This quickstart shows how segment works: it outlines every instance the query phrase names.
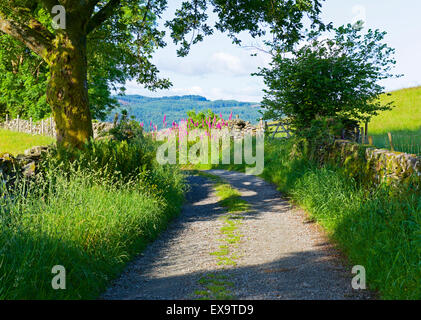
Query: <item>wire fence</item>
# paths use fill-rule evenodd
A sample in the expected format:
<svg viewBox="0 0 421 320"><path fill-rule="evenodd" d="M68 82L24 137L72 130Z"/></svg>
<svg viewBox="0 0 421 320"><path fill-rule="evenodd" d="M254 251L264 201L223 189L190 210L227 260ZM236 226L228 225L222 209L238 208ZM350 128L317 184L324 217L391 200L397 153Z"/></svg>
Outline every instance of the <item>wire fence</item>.
<svg viewBox="0 0 421 320"><path fill-rule="evenodd" d="M395 133L391 132L386 134L376 135L373 136L373 144L377 147L387 149L392 151L403 152L411 154L416 154L417 156L421 156L421 132L417 133L407 132L409 133Z"/></svg>

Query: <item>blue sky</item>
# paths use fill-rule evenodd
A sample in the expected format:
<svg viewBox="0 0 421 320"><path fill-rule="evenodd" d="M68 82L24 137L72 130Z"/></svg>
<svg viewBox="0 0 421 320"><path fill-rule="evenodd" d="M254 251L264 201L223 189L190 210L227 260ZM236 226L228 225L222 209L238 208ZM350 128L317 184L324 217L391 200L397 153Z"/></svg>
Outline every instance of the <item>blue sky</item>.
<svg viewBox="0 0 421 320"><path fill-rule="evenodd" d="M243 101L260 102L263 95L264 85L262 79L249 75L258 70L258 66L265 66L270 62L270 56L260 52L256 58L250 56L254 51L250 49L242 48L232 44L230 39L226 35L216 32L213 36L207 38L201 43L193 47L188 57L178 58L175 53L176 48L169 40L167 47L157 51L153 60L158 67L163 77L169 77L173 83L172 89L151 92L135 82L127 82L127 94L139 94L149 96L165 96L191 94L202 95L212 100L221 99L234 99ZM421 0L404 0L400 1L392 0L326 0L323 6L322 18L324 22L333 22L335 26L346 24L358 19L362 19L366 21L365 28L379 29L388 33L385 39L388 45L396 49L397 65L394 72L405 75L401 78L387 80L383 83L388 91L402 88L421 85L421 65L420 61L421 45L420 37L421 27ZM170 5L166 17L169 17L181 1L169 0ZM244 45L258 44L246 34L241 35Z"/></svg>

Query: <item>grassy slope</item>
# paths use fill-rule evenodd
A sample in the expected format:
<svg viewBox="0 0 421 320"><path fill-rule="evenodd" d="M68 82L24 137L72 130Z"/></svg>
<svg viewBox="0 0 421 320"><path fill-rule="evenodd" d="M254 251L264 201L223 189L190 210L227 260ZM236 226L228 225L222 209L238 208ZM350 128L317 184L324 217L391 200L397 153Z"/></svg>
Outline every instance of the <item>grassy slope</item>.
<svg viewBox="0 0 421 320"><path fill-rule="evenodd" d="M373 136L375 145L382 148L390 148L387 136L387 132L391 132L396 150L405 152L421 154L421 87L417 87L394 91L391 96L383 96L382 100L386 102L394 101L396 106L393 110L385 112L374 118L369 125L369 135Z"/></svg>
<svg viewBox="0 0 421 320"><path fill-rule="evenodd" d="M46 145L50 144L54 142L54 138L37 135L33 135L5 130L0 129L0 153L9 153L15 155L22 153L26 150L32 147L42 145Z"/></svg>

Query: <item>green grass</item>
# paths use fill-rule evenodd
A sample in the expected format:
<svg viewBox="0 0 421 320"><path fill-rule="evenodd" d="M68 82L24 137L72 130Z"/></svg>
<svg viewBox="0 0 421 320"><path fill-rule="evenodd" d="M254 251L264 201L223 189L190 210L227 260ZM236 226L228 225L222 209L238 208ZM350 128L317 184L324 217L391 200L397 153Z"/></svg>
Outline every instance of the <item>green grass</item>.
<svg viewBox="0 0 421 320"><path fill-rule="evenodd" d="M5 153L9 153L13 155L21 154L26 150L32 147L37 146L49 145L55 141L53 138L44 136L36 135L32 135L24 133L14 132L6 130L0 129L0 154Z"/></svg>
<svg viewBox="0 0 421 320"><path fill-rule="evenodd" d="M223 275L211 274L207 274L200 279L199 283L203 288L203 290L196 290L195 295L199 297L198 300L231 300L234 298L232 294L231 289L234 284L230 281L228 281L228 277Z"/></svg>
<svg viewBox="0 0 421 320"><path fill-rule="evenodd" d="M332 238L349 258L352 265L361 265L365 267L367 272L367 283L369 288L378 290L384 299L421 299L421 197L417 195L401 195L395 198L391 197L387 190L379 189L369 193L359 187L335 169L323 168L308 168L304 174L297 180L290 193L294 200L307 210L330 234Z"/></svg>
<svg viewBox="0 0 421 320"><path fill-rule="evenodd" d="M0 299L93 299L98 297L107 287L112 279L122 272L126 264L136 255L165 228L170 219L178 214L183 203L184 181L183 175L176 167L166 166L155 166L151 171L128 178L131 173L127 172L126 179L111 179L105 173L107 168L99 169L90 164L83 166L80 161L63 169L54 159L51 164L46 166L46 172L34 183L23 182L10 192L0 185ZM66 268L66 290L53 290L51 283L53 278L52 269L56 264ZM113 152L117 150L107 145L96 144L95 148ZM120 143L121 149L120 153L124 153L126 143ZM111 167L117 170L123 164Z"/></svg>
<svg viewBox="0 0 421 320"><path fill-rule="evenodd" d="M325 228L331 237L345 253L353 265L363 265L367 272L367 283L370 289L378 290L383 299L421 299L421 196L403 193L396 197L391 196L387 189L366 190L344 174L337 168L321 168L312 164L305 159L290 159L290 145L286 142L271 142L266 144L264 178L277 184L281 190L290 195L294 201L307 210L309 214Z"/></svg>
<svg viewBox="0 0 421 320"><path fill-rule="evenodd" d="M265 180L275 183L281 191L306 210L312 219L324 227L330 237L347 256L351 265L363 265L367 272L367 284L370 289L378 291L382 299L421 299L421 195L408 192L394 196L385 186L368 190L350 178L339 168L327 168L316 165L304 158L291 158L291 141L266 140L265 149L265 167L262 176ZM218 165L217 168L244 172L244 165Z"/></svg>
<svg viewBox="0 0 421 320"><path fill-rule="evenodd" d="M390 149L390 144L386 133L391 132L394 146L397 152L398 151L421 155L421 87L415 87L392 92L390 96L382 96L382 101L387 102L394 101L396 106L390 111L383 112L378 116L372 119L369 125L369 135L373 136L374 145L381 148Z"/></svg>

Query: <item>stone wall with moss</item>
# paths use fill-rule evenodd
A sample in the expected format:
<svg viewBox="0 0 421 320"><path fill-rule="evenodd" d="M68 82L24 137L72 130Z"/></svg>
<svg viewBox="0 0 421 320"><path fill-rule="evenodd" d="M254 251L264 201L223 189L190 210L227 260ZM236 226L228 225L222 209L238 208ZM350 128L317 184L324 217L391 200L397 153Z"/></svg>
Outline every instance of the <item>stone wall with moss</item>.
<svg viewBox="0 0 421 320"><path fill-rule="evenodd" d="M340 164L349 176L361 180L378 184L382 183L393 184L409 184L415 181L419 187L421 184L421 158L414 155L398 152L394 152L382 149L377 149L371 146L366 145L362 145L345 140L337 140L329 148L325 160Z"/></svg>

